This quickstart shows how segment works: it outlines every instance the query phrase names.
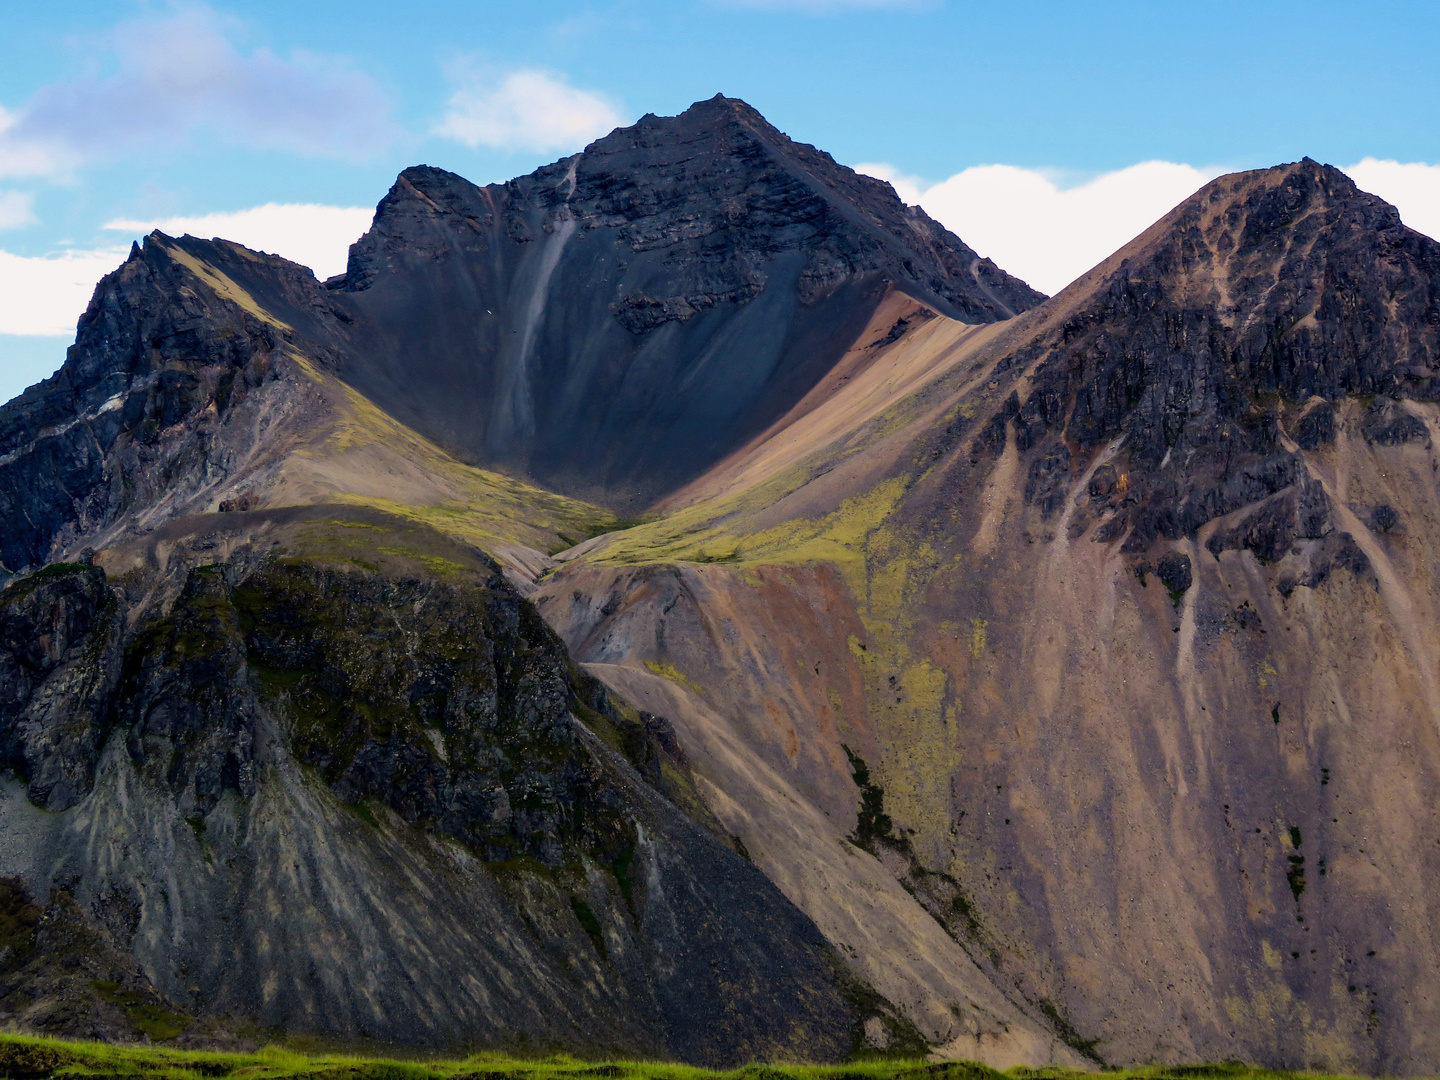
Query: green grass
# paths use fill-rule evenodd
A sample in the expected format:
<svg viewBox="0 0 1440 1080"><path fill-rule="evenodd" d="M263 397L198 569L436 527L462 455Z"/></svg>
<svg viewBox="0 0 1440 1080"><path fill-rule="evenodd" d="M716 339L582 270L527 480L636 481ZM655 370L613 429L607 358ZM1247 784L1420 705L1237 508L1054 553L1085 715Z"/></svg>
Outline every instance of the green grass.
<svg viewBox="0 0 1440 1080"><path fill-rule="evenodd" d="M1060 1068L1015 1068L1003 1073L969 1062L867 1061L841 1065L754 1065L726 1072L660 1062L590 1062L561 1054L527 1059L484 1052L464 1059L426 1059L403 1061L338 1054L308 1054L273 1046L248 1054L179 1051L143 1046L122 1046L0 1035L0 1076L28 1080L68 1077L146 1077L155 1080L212 1080L228 1076L241 1080L563 1080L887 1080L1078 1080L1095 1074ZM1144 1080L1288 1080L1321 1075L1267 1070L1230 1062L1221 1064L1159 1067L1107 1072L1111 1076Z"/></svg>

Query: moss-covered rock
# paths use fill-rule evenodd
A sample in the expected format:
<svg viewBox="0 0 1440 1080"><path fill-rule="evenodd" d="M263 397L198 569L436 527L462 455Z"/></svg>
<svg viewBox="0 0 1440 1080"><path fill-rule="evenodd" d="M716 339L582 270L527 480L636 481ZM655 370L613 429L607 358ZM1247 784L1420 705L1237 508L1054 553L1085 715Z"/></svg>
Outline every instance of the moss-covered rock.
<svg viewBox="0 0 1440 1080"><path fill-rule="evenodd" d="M458 570L444 579L418 575L395 578L357 568L288 560L269 563L240 582L230 593L240 621L253 685L265 702L285 718L297 758L316 769L345 801L381 800L407 820L459 838L488 861L526 854L554 867L588 854L610 864L633 843L633 831L576 735L570 707L575 698L565 649L536 613L499 575Z"/></svg>

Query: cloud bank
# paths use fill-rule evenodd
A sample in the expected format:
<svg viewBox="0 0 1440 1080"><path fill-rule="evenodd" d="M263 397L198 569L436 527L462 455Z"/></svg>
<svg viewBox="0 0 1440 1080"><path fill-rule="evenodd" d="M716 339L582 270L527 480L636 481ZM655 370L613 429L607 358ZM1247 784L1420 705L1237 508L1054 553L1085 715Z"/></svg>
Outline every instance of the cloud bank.
<svg viewBox="0 0 1440 1080"><path fill-rule="evenodd" d="M371 78L344 60L297 50L285 59L264 48L242 53L227 33L235 27L207 8L196 6L165 17L149 17L125 22L105 36L91 62L96 71L43 87L18 111L0 110L0 178L65 178L88 162L109 160L145 148L177 146L199 133L242 147L359 160L387 146L398 130L390 120L390 103Z"/></svg>
<svg viewBox="0 0 1440 1080"><path fill-rule="evenodd" d="M503 150L522 150L542 153L575 151L625 122L615 105L601 94L572 87L563 78L538 69L525 69L497 75L459 67L451 73L457 87L447 103L446 112L431 130L434 135L454 140L472 148L485 147Z"/></svg>
<svg viewBox="0 0 1440 1080"><path fill-rule="evenodd" d="M121 220L109 222L104 228L138 237L158 228L172 235L219 236L308 265L322 278L344 270L349 245L368 228L374 214L372 209L296 204L270 204L238 212L152 220ZM31 258L0 251L0 334L71 337L99 279L123 263L129 244Z"/></svg>
<svg viewBox="0 0 1440 1080"><path fill-rule="evenodd" d="M0 251L0 334L73 336L79 316L83 313L99 279L118 267L126 257L126 248L118 248L73 252L43 257L24 257Z"/></svg>
<svg viewBox="0 0 1440 1080"><path fill-rule="evenodd" d="M344 272L349 246L370 227L374 211L368 208L340 207L312 204L270 204L236 212L158 219L123 219L107 222L104 229L131 234L137 238L157 229L174 236L189 234L204 238L221 237L260 251L278 255L311 268L320 279Z"/></svg>
<svg viewBox="0 0 1440 1080"><path fill-rule="evenodd" d="M977 251L1040 290L1053 294L1144 230L1219 172L1154 160L1109 173L1077 186L1062 188L1043 172L1004 165L977 166L930 186L882 164L861 164L856 170L891 182L904 201L920 206Z"/></svg>

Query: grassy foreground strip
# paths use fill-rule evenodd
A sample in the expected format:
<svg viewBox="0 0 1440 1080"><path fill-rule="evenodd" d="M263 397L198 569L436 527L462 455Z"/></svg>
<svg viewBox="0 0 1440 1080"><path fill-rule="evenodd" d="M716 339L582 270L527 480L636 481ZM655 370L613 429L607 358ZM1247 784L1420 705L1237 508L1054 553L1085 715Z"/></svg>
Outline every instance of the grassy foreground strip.
<svg viewBox="0 0 1440 1080"><path fill-rule="evenodd" d="M178 1051L145 1046L122 1046L0 1035L0 1076L15 1080L47 1080L52 1077L145 1077L154 1080L208 1080L231 1077L246 1080L563 1080L589 1078L600 1080L1008 1080L1078 1080L1095 1074L1060 1068L1014 1068L1003 1073L971 1062L873 1061L839 1065L752 1065L728 1072L657 1062L585 1062L562 1054L529 1060L484 1053L460 1060L401 1061L335 1054L306 1054L272 1046L247 1054ZM1159 1066L1129 1070L1107 1070L1107 1075L1145 1080L1300 1080L1322 1080L1321 1074L1275 1071L1229 1062L1215 1065Z"/></svg>

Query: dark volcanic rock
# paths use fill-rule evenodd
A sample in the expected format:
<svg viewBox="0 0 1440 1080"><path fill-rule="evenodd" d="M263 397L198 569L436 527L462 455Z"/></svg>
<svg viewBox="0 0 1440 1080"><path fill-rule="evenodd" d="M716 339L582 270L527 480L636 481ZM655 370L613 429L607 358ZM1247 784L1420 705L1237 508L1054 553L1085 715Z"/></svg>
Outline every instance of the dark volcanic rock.
<svg viewBox="0 0 1440 1080"><path fill-rule="evenodd" d="M1295 440L1302 449L1315 450L1325 444L1333 442L1335 435L1335 417L1334 408L1328 403L1323 403L1303 414L1296 426Z"/></svg>
<svg viewBox="0 0 1440 1080"><path fill-rule="evenodd" d="M68 809L91 790L96 766L113 711L113 693L120 674L120 606L107 589L103 570L73 564L55 564L35 574L11 583L0 595L0 749L5 765L26 778L28 796L37 804L56 811Z"/></svg>
<svg viewBox="0 0 1440 1080"><path fill-rule="evenodd" d="M247 577L234 593L247 651L263 692L292 719L294 750L301 761L316 768L346 801L379 800L407 819L458 837L491 862L526 854L552 867L589 855L611 865L636 843L633 828L624 820L623 803L580 747L571 714L572 690L563 647L531 606L497 579L480 591L294 566L274 566Z"/></svg>
<svg viewBox="0 0 1440 1080"><path fill-rule="evenodd" d="M116 1042L171 1041L191 1027L191 1018L165 1001L132 957L104 926L83 909L65 889L56 888L42 909L19 878L0 879L0 1016L6 1024L51 1037ZM16 1061L6 1066L9 1075L41 1074L34 1062Z"/></svg>
<svg viewBox="0 0 1440 1080"><path fill-rule="evenodd" d="M1405 411L1394 400L1376 399L1367 411L1361 429L1364 436L1370 442L1385 446L1393 446L1429 439L1429 429L1422 419Z"/></svg>
<svg viewBox="0 0 1440 1080"><path fill-rule="evenodd" d="M347 274L328 283L364 330L342 367L346 378L396 416L472 460L519 469L557 489L614 505L640 506L684 483L786 410L825 374L858 333L883 290L892 284L951 316L974 322L994 321L1036 305L1043 297L980 257L918 209L904 206L887 184L838 165L827 155L786 138L743 102L718 97L671 118L649 116L594 143L582 153L506 184L481 187L429 166L406 169L379 207L373 228L353 247Z"/></svg>
<svg viewBox="0 0 1440 1080"><path fill-rule="evenodd" d="M1161 558L1156 567L1156 573L1167 590L1173 595L1181 594L1189 590L1193 581L1191 563L1188 555L1181 553L1170 553Z"/></svg>
<svg viewBox="0 0 1440 1080"><path fill-rule="evenodd" d="M1193 534L1201 525L1303 483L1306 465L1281 442L1285 428L1304 451L1333 442L1337 425L1333 403L1349 396L1374 396L1361 428L1368 441L1389 446L1428 438L1428 427L1400 403L1406 397L1432 401L1440 384L1440 244L1403 226L1394 207L1357 189L1342 172L1306 159L1300 163L1219 178L1066 293L1072 303L1000 369L1034 363L1033 384L1024 403L1012 397L975 436L973 454L997 453L1011 421L1022 453L1040 444L1031 468L1048 474L1058 445L1088 454L1119 438L1128 467L1129 491L1106 535L1126 536L1125 551L1142 552L1154 541ZM1211 541L1212 551L1239 544L1275 559L1293 536L1319 536L1314 511L1292 501L1266 509Z"/></svg>
<svg viewBox="0 0 1440 1080"><path fill-rule="evenodd" d="M163 515L164 506L180 504L225 474L239 453L230 445L241 433L227 430L227 422L256 390L272 378L289 329L265 317L247 296L218 279L199 277L184 244L199 247L211 261L237 261L263 280L277 299L320 292L311 272L281 259L258 255L224 242L174 241L156 234L98 284L61 370L0 408L0 565L14 573L48 562L79 534L95 534L126 515Z"/></svg>
<svg viewBox="0 0 1440 1080"><path fill-rule="evenodd" d="M246 693L246 645L220 567L207 567L191 572L173 610L128 643L126 676L121 691L120 720L128 727L127 746L136 764L171 786L182 814L188 818L209 813L226 787L252 797L256 787L254 755L256 711L251 694Z"/></svg>
<svg viewBox="0 0 1440 1080"><path fill-rule="evenodd" d="M288 559L246 559L194 568L168 609L123 612L100 567L60 564L12 582L0 597L0 737L30 799L54 810L17 858L33 895L65 885L43 920L16 914L37 951L0 960L0 1012L35 1030L123 1039L133 1022L183 1029L187 1015L247 1017L287 1029L438 1045L535 1041L597 1052L657 1055L722 1066L779 1055L831 1061L847 1052L862 1014L818 930L699 816L693 779L668 722L630 709L572 666L562 643L492 564L480 574L452 565L450 581ZM0 811L14 821L16 791L0 790ZM103 844L91 837L91 821L105 821Z"/></svg>

